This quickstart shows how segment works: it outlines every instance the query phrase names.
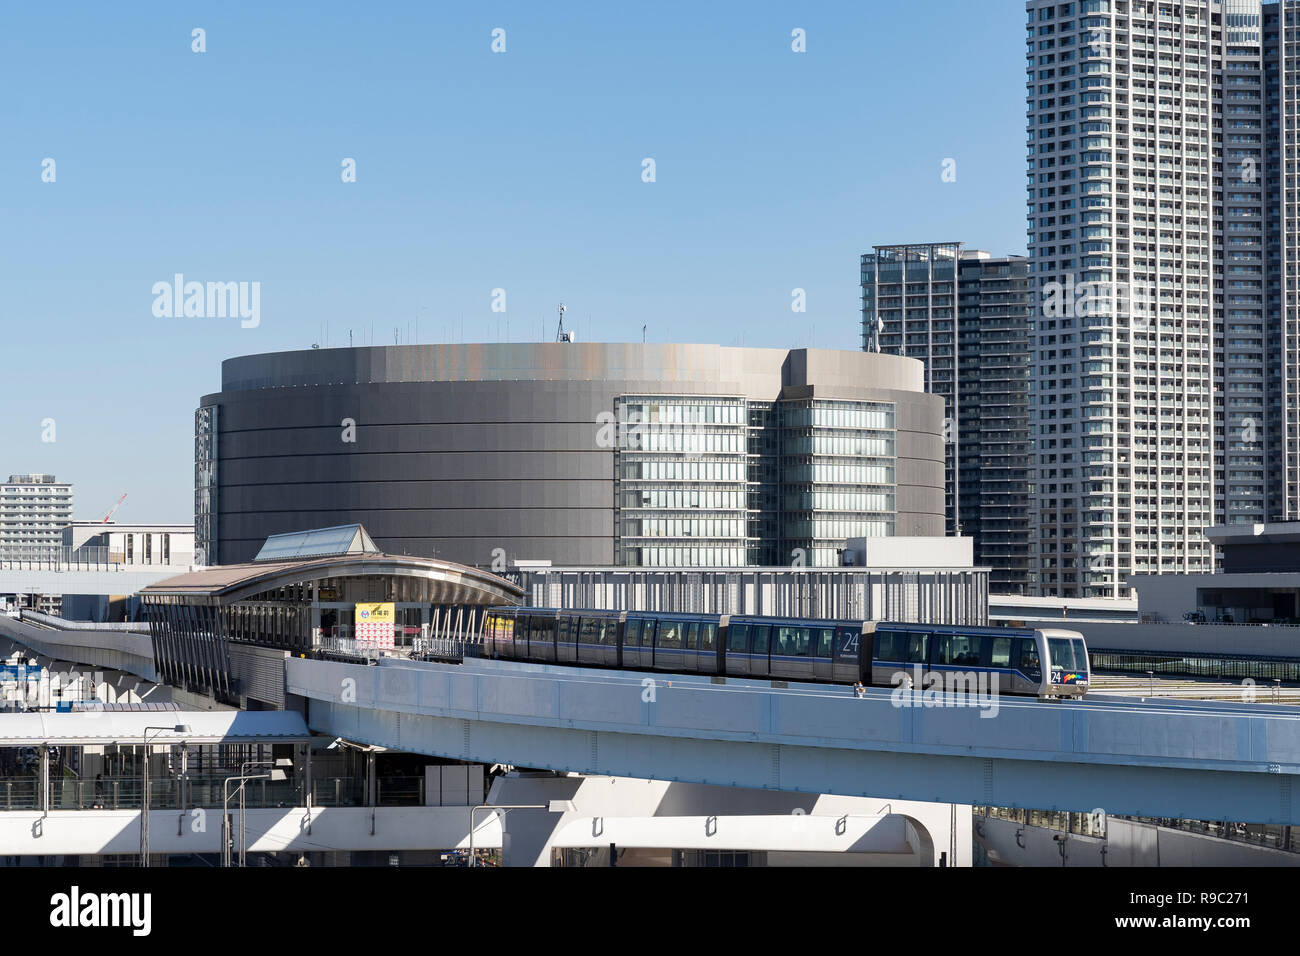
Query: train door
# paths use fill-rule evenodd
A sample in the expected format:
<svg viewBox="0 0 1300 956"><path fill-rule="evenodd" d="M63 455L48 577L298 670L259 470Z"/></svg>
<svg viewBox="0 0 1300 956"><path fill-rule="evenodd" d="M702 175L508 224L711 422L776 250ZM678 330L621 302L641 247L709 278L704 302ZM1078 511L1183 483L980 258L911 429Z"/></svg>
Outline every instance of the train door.
<svg viewBox="0 0 1300 956"><path fill-rule="evenodd" d="M697 674L700 668L699 655L699 632L700 628L699 621L684 623L682 627L683 641L683 671Z"/></svg>
<svg viewBox="0 0 1300 956"><path fill-rule="evenodd" d="M1013 659L1015 670L1011 692L1014 693L1038 695L1042 692L1043 672L1038 644L1034 637L1020 637L1014 639L1016 647Z"/></svg>
<svg viewBox="0 0 1300 956"><path fill-rule="evenodd" d="M584 665L595 664L599 662L598 638L597 629L601 622L589 616L584 616L578 621L577 634L577 662Z"/></svg>
<svg viewBox="0 0 1300 956"><path fill-rule="evenodd" d="M678 621L660 619L657 625L654 650L654 669L679 672L683 669L683 623Z"/></svg>
<svg viewBox="0 0 1300 956"><path fill-rule="evenodd" d="M555 662L555 630L556 622L555 617L536 615L530 618L531 623L530 632L530 652L536 647L536 659L547 662Z"/></svg>
<svg viewBox="0 0 1300 956"><path fill-rule="evenodd" d="M864 670L870 674L869 684L876 686L895 686L894 675L905 668L906 647L903 632L891 629L876 630L869 665L864 665Z"/></svg>
<svg viewBox="0 0 1300 956"><path fill-rule="evenodd" d="M769 660L772 627L768 625L755 625L750 625L750 646L751 650L750 667L750 676L761 677L771 677L770 658Z"/></svg>
<svg viewBox="0 0 1300 956"><path fill-rule="evenodd" d="M601 617L596 620L597 651L598 661L602 666L615 667L618 663L618 622L616 618L610 617Z"/></svg>
<svg viewBox="0 0 1300 956"><path fill-rule="evenodd" d="M700 623L698 669L702 673L715 674L719 672L718 668L719 628L715 622L707 621Z"/></svg>
<svg viewBox="0 0 1300 956"><path fill-rule="evenodd" d="M727 628L727 646L725 660L725 671L728 676L748 676L750 672L750 649L749 645L750 631L750 625L731 620Z"/></svg>
<svg viewBox="0 0 1300 956"><path fill-rule="evenodd" d="M534 631L533 617L530 615L522 616L517 620L518 636L518 641L522 642L523 651L522 658L526 660L540 660L540 653L537 649L537 643Z"/></svg>
<svg viewBox="0 0 1300 956"><path fill-rule="evenodd" d="M652 633L653 625L638 618L628 617L623 629L622 652L622 667L633 669L648 666L648 662L643 663L642 652L642 637L643 629Z"/></svg>
<svg viewBox="0 0 1300 956"><path fill-rule="evenodd" d="M812 674L813 680L830 682L833 678L833 667L832 662L835 643L835 630L829 627L821 628L814 627L812 631L810 652L811 652Z"/></svg>
<svg viewBox="0 0 1300 956"><path fill-rule="evenodd" d="M576 631L578 620L568 615L561 615L557 628L556 643L556 651L557 661L564 663L573 663L577 661Z"/></svg>

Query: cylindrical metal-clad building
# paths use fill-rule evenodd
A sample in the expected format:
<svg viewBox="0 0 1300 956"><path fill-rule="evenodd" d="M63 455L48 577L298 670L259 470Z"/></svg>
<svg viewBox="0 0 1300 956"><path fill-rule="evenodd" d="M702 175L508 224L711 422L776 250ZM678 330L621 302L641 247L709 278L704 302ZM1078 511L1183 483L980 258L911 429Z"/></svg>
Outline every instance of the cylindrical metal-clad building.
<svg viewBox="0 0 1300 956"><path fill-rule="evenodd" d="M943 401L923 392L923 365L914 359L849 351L736 348L707 345L550 343L405 346L297 351L237 357L223 362L221 392L204 397L196 414L196 546L209 564L247 562L270 534L361 522L382 549L501 569L514 560L541 559L560 565L667 567L836 564L845 538L875 535L942 535L944 531Z"/></svg>

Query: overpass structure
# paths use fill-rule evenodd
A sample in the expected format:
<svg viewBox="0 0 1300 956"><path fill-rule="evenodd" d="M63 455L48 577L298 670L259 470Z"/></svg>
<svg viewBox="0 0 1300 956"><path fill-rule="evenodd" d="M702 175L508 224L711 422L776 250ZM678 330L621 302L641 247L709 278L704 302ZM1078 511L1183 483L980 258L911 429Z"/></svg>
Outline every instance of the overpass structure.
<svg viewBox="0 0 1300 956"><path fill-rule="evenodd" d="M455 665L380 657L378 666L286 656L282 689L304 701L310 730L377 746L454 759L642 779L913 801L1084 811L1102 808L1109 814L1292 824L1300 821L1292 786L1300 768L1300 708L1263 704L1105 697L1060 703L1002 697L991 707L943 707L874 688L858 700L844 687L588 669L468 658ZM148 635L44 628L0 617L0 633L57 659L114 666L153 680L152 643ZM108 653L122 655L115 664L90 659ZM1111 625L1139 632L1143 625Z"/></svg>
<svg viewBox="0 0 1300 956"><path fill-rule="evenodd" d="M301 659L286 661L287 691L308 700L308 722L313 730L409 752L585 773L749 788L923 801L1200 819L1245 819L1261 823L1300 824L1300 803L1291 796L1300 765L1300 708L1267 705L1113 698L1060 702L1000 697L994 707L942 706L920 693L871 689L859 700L846 687L598 670L466 658L462 665L380 659L379 666Z"/></svg>
<svg viewBox="0 0 1300 956"><path fill-rule="evenodd" d="M159 681L154 661L153 641L146 624L92 624L69 621L25 610L21 619L0 615L0 636L54 660L124 671L152 682Z"/></svg>

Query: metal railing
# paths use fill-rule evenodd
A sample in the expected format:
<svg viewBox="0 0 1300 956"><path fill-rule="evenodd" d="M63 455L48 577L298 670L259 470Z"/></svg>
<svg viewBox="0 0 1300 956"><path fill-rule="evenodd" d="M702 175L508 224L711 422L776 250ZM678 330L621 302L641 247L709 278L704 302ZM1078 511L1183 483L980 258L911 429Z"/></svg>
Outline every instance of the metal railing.
<svg viewBox="0 0 1300 956"><path fill-rule="evenodd" d="M1300 854L1300 843L1293 834L1293 826L1253 824L1227 821L1209 821L1123 816L1110 816L1109 820L1121 820L1210 836L1220 839ZM975 817L990 817L1032 826L1087 836L1104 837L1107 817L1098 814L1060 811L1048 811L991 807L974 807Z"/></svg>
<svg viewBox="0 0 1300 956"><path fill-rule="evenodd" d="M0 548L0 568L19 570L106 570L127 567L122 564L120 553L103 546L88 546L79 548L57 545L43 546L38 545Z"/></svg>
<svg viewBox="0 0 1300 956"><path fill-rule="evenodd" d="M117 631L146 634L152 633L148 622L90 622L69 620L59 616L46 614L28 609L20 609L20 619L29 620L61 630Z"/></svg>
<svg viewBox="0 0 1300 956"><path fill-rule="evenodd" d="M140 810L142 782L137 774L92 779L62 778L50 779L50 810ZM234 767L218 771L150 778L150 809L157 810L204 808L220 808L223 804L222 781L238 772ZM366 805L366 781L362 776L313 777L311 791L313 807L357 807ZM280 781L254 780L247 784L246 806L251 810L305 806L303 780ZM424 806L426 791L424 776L378 776L375 781L375 805L379 807ZM33 773L0 779L0 811L39 809L39 778Z"/></svg>
<svg viewBox="0 0 1300 956"><path fill-rule="evenodd" d="M459 662L468 658L483 657L483 641L480 635L467 634L432 637L420 636L409 638L409 642L390 647L376 647L374 641L358 640L345 637L327 636L318 630L313 635L313 647L320 652L364 660L375 660L383 657L405 659Z"/></svg>
<svg viewBox="0 0 1300 956"><path fill-rule="evenodd" d="M481 637L467 635L463 636L416 638L413 644L413 656L422 659L460 661L467 657L476 658L483 656L483 642Z"/></svg>

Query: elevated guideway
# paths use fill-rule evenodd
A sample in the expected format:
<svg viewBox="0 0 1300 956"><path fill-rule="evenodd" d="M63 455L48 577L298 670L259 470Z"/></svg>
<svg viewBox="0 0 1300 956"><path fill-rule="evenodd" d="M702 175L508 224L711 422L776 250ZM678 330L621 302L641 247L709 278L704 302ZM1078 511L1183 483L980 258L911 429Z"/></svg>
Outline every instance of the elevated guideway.
<svg viewBox="0 0 1300 956"><path fill-rule="evenodd" d="M459 665L383 660L376 666L290 658L287 664L288 692L309 699L308 721L312 729L372 744L459 759L598 774L754 788L955 803L1084 811L1102 808L1109 814L1300 823L1291 788L1300 769L1300 708L1254 703L1104 698L1055 703L1001 696L989 707L926 706L924 696L873 688L860 700L845 687L823 685L782 686L768 682L613 671L470 659Z"/></svg>
<svg viewBox="0 0 1300 956"><path fill-rule="evenodd" d="M155 683L159 681L155 666L153 644L147 624L106 624L73 622L25 610L21 619L0 615L0 636L54 660L122 671Z"/></svg>

